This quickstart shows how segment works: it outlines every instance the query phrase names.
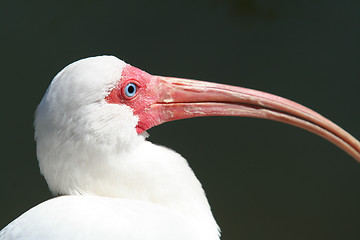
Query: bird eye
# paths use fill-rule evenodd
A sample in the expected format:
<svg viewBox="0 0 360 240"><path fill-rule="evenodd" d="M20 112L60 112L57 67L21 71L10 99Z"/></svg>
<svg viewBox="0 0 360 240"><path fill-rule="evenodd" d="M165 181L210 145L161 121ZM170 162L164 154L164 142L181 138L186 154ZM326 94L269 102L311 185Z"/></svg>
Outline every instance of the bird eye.
<svg viewBox="0 0 360 240"><path fill-rule="evenodd" d="M133 83L128 83L125 87L124 92L126 96L127 97L131 98L132 97L136 94L137 90L137 86Z"/></svg>

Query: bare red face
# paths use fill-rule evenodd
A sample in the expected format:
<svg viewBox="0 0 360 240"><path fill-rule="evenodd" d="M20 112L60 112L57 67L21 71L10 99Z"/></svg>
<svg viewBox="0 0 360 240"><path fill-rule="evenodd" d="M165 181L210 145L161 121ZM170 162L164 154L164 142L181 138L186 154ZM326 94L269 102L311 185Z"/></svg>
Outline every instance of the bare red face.
<svg viewBox="0 0 360 240"><path fill-rule="evenodd" d="M151 114L145 114L158 99L158 94L156 90L157 81L155 77L139 69L127 64L123 71L121 80L118 85L114 88L106 98L107 103L120 104L124 104L130 106L133 110L135 115L139 117L139 121L136 129L138 133L140 133L156 125L157 125L155 120Z"/></svg>
<svg viewBox="0 0 360 240"><path fill-rule="evenodd" d="M151 75L137 68L127 65L123 71L122 78L106 98L106 102L114 104L125 104L129 106L133 109L135 115L139 117L139 121L136 130L140 133L152 127L168 121L187 118L206 116L238 116L262 118L283 122L305 129L318 135L326 139L341 148L360 162L360 143L349 134L338 126L314 111L292 101L270 94L254 90L238 87L200 81L184 79L156 76Z"/></svg>

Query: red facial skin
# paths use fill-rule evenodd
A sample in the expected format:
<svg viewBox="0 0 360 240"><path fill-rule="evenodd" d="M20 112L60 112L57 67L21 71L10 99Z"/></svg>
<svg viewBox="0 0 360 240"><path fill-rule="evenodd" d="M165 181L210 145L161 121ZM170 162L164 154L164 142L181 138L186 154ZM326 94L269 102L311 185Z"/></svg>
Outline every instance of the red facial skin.
<svg viewBox="0 0 360 240"><path fill-rule="evenodd" d="M130 106L133 110L135 115L139 117L139 122L136 128L137 132L140 133L148 129L153 126L152 122L157 122L152 119L152 114L147 115L147 116L143 114L152 104L157 102L158 94L154 86L157 82L155 77L137 68L127 64L123 71L121 81L113 89L105 99L108 103L117 104L124 104ZM127 97L124 91L128 83L133 83L137 86L137 90L136 94L132 97Z"/></svg>
<svg viewBox="0 0 360 240"><path fill-rule="evenodd" d="M207 116L238 116L262 118L278 121L293 125L304 129L314 133L324 138L338 146L360 162L360 143L348 133L338 126L314 111L292 101L270 94L250 89L200 81L166 77L154 76L127 64L123 71L122 76L118 83L105 99L108 103L115 104L125 104L132 108L135 115L139 117L138 124L136 128L138 134L152 127L168 121L187 118ZM124 91L126 85L131 82L137 86L137 93L132 97L127 97Z"/></svg>

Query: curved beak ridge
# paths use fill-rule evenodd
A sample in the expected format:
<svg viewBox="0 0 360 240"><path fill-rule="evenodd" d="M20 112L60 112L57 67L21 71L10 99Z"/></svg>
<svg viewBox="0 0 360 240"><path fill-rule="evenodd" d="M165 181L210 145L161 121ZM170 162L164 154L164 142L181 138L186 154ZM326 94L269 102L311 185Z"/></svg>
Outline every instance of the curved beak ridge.
<svg viewBox="0 0 360 240"><path fill-rule="evenodd" d="M278 96L263 92L245 88L194 80L166 77L154 76L157 81L157 91L158 95L156 103L155 101L146 112L152 116L141 130L146 130L156 125L169 121L194 117L213 116L232 116L251 117L267 119L286 123L307 130L320 136L331 142L346 152L360 162L360 144L357 140L344 130L329 120L312 110L290 100Z"/></svg>

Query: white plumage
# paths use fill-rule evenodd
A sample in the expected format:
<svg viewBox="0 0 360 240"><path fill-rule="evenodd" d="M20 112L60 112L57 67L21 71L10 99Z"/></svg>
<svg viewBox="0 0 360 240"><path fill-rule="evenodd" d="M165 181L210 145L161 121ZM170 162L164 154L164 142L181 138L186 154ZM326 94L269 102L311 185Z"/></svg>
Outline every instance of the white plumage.
<svg viewBox="0 0 360 240"><path fill-rule="evenodd" d="M81 60L66 67L52 81L36 112L35 125L35 134L37 145L37 154L41 171L45 178L51 191L56 195L73 195L53 199L39 205L30 210L11 223L0 232L0 240L18 239L36 240L65 239L149 239L190 239L218 240L218 227L213 217L202 187L184 158L173 151L164 147L157 146L145 140L146 133L137 134L135 128L138 119L129 106L106 103L104 98L121 78L124 62L112 56L102 56Z"/></svg>
<svg viewBox="0 0 360 240"><path fill-rule="evenodd" d="M90 240L103 239L132 239L136 240L149 239L171 239L175 240L194 239L206 239L206 236L198 234L198 230L183 216L170 211L166 207L146 201L131 200L91 196L63 196L47 201L30 210L17 219L6 227L0 234L0 239L51 239L55 240L72 239L86 239ZM212 239L210 235L208 239Z"/></svg>

